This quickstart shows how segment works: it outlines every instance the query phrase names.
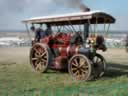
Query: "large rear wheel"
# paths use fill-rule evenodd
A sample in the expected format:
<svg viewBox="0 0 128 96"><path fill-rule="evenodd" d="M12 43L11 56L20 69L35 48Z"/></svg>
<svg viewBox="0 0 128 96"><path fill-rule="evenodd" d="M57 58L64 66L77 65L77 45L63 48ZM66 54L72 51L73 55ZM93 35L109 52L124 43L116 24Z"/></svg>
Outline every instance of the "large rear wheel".
<svg viewBox="0 0 128 96"><path fill-rule="evenodd" d="M68 68L69 73L74 80L82 81L86 81L89 80L90 75L91 77L92 69L91 62L89 60L86 56L79 54L78 54L74 56L70 59L69 63Z"/></svg>
<svg viewBox="0 0 128 96"><path fill-rule="evenodd" d="M50 58L51 60L50 51L47 45L38 43L36 44L31 48L30 53L30 62L32 66L35 70L36 71L42 73L42 72L46 72L47 69L49 64L50 64Z"/></svg>

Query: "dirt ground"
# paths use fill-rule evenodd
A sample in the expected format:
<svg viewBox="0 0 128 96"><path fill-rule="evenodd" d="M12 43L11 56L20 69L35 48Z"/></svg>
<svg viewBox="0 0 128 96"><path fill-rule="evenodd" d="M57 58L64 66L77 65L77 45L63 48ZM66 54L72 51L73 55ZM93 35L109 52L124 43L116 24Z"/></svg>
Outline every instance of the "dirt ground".
<svg viewBox="0 0 128 96"><path fill-rule="evenodd" d="M106 61L111 62L117 63L120 64L124 64L128 65L128 54L125 49L121 48L123 49L109 49L105 52L99 51L99 53L100 53L105 57Z"/></svg>
<svg viewBox="0 0 128 96"><path fill-rule="evenodd" d="M23 48L17 47L19 48L0 48L0 64L5 64L5 61L7 65L7 63L10 64L14 64L12 63L17 64L29 63L29 52L30 48L28 47L21 47Z"/></svg>
<svg viewBox="0 0 128 96"><path fill-rule="evenodd" d="M19 47L17 48L0 48L0 64L4 64L5 62L7 63L8 61L8 64L16 63L17 64L29 63L29 53L30 47ZM128 64L128 53L126 53L125 49L108 49L106 52L98 51L98 53L102 54L105 58L107 62L111 62L111 61L115 63L122 64Z"/></svg>

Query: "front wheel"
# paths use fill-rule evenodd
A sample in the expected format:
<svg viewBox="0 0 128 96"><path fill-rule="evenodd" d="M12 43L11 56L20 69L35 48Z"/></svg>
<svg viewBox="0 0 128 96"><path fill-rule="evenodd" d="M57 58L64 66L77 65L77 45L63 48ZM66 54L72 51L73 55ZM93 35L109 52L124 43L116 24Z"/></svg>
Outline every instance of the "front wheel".
<svg viewBox="0 0 128 96"><path fill-rule="evenodd" d="M70 59L69 63L68 68L69 73L74 80L82 81L86 81L89 80L90 77L92 72L92 68L90 60L85 56L80 54L78 54L74 56Z"/></svg>

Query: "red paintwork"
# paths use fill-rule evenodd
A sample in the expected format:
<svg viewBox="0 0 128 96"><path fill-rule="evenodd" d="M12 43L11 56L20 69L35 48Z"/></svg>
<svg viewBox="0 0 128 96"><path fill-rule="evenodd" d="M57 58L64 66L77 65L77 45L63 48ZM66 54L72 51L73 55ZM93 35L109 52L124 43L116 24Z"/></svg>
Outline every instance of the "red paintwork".
<svg viewBox="0 0 128 96"><path fill-rule="evenodd" d="M51 65L51 69L59 70L63 69L67 69L68 64L68 60L67 56L59 56L55 58Z"/></svg>
<svg viewBox="0 0 128 96"><path fill-rule="evenodd" d="M51 45L49 45L51 49L52 48L56 48L63 47L67 47L69 45L71 36L68 32L67 34L63 33L59 32L61 33L58 33L55 37L51 36L53 35L47 36L41 39L41 43L49 44L47 43L51 40L54 40L59 42L63 42L61 43L54 43Z"/></svg>
<svg viewBox="0 0 128 96"><path fill-rule="evenodd" d="M50 36L46 36L40 40L40 42L48 45L49 41L52 40L52 39L53 38L51 34Z"/></svg>
<svg viewBox="0 0 128 96"><path fill-rule="evenodd" d="M52 48L67 47L69 45L71 36L69 33L65 34L66 33L58 33L57 36L54 37L54 41L55 40L59 42L63 42L62 43L54 44L53 43Z"/></svg>
<svg viewBox="0 0 128 96"><path fill-rule="evenodd" d="M65 33L60 32L54 37L51 35L42 39L41 38L41 43L43 43L48 44L49 41L52 40L50 41L55 41L55 43L49 44L50 49L51 48L60 50L59 49L61 48L62 50L59 52L61 56L67 56L67 52L66 52L68 45L69 47L71 35L70 33L65 34L67 33Z"/></svg>

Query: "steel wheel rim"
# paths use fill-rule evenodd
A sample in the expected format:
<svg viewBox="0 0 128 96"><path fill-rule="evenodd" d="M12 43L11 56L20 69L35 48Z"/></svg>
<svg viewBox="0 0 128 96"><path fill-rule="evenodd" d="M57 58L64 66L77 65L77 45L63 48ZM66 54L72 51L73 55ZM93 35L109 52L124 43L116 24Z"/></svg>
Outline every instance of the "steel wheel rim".
<svg viewBox="0 0 128 96"><path fill-rule="evenodd" d="M40 45L37 45L33 46L33 47L31 51L31 55L30 60L33 67L36 71L40 72L44 72L46 69L48 65L48 53L47 49L43 47Z"/></svg>
<svg viewBox="0 0 128 96"><path fill-rule="evenodd" d="M79 56L74 56L70 61L69 68L69 72L73 77L74 81L75 80L83 81L88 80L89 76L90 78L91 72L91 65L88 60L84 55L77 55Z"/></svg>

